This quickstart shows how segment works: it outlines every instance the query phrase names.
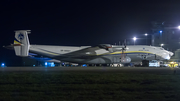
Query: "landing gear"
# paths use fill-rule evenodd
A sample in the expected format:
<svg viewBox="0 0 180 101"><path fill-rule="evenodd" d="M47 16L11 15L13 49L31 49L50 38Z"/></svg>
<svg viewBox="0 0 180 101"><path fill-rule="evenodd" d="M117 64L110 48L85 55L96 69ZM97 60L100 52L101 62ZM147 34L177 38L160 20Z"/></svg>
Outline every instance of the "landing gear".
<svg viewBox="0 0 180 101"><path fill-rule="evenodd" d="M142 60L142 66L145 67L149 67L149 60Z"/></svg>
<svg viewBox="0 0 180 101"><path fill-rule="evenodd" d="M123 65L121 64L110 64L110 67L121 67Z"/></svg>

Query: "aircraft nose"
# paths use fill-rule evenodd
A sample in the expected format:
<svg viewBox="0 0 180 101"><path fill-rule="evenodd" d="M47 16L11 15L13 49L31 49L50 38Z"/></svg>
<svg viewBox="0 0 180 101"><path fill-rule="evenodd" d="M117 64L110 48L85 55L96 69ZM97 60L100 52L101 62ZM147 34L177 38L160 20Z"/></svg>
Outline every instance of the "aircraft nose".
<svg viewBox="0 0 180 101"><path fill-rule="evenodd" d="M168 51L170 56L173 56L174 53L169 51Z"/></svg>
<svg viewBox="0 0 180 101"><path fill-rule="evenodd" d="M159 56L160 54L162 58L165 59L169 60L173 54L172 52L164 50L165 51L158 52Z"/></svg>
<svg viewBox="0 0 180 101"><path fill-rule="evenodd" d="M174 53L169 51L165 52L169 55L165 57L167 58L165 59L169 60L171 57L171 55L172 57Z"/></svg>

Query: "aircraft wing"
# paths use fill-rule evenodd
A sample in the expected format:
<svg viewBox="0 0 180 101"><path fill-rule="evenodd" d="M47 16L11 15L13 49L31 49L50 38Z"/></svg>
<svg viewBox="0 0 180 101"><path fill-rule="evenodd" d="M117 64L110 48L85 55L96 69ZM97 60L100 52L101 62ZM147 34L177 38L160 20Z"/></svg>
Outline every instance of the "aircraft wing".
<svg viewBox="0 0 180 101"><path fill-rule="evenodd" d="M97 46L96 47L92 47L84 48L84 49L69 53L62 55L59 57L63 57L76 58L82 58L93 57L97 55L96 50L102 49Z"/></svg>

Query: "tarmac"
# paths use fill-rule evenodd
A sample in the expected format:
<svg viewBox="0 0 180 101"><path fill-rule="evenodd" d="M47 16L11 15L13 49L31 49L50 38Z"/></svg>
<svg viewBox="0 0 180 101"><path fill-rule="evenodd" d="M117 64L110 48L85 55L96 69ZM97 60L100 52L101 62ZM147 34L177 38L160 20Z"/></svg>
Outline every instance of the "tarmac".
<svg viewBox="0 0 180 101"><path fill-rule="evenodd" d="M149 73L166 74L180 74L180 69L178 68L162 67L0 67L0 72L37 72L35 71L40 72L67 72L71 71L76 72L106 72L123 73Z"/></svg>

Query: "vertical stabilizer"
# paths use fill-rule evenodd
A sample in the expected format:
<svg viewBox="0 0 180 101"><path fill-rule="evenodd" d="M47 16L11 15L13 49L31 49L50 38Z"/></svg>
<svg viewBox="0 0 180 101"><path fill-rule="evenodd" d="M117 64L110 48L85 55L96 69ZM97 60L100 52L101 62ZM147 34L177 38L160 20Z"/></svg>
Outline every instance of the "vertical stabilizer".
<svg viewBox="0 0 180 101"><path fill-rule="evenodd" d="M30 43L29 42L28 35L30 32L30 30L18 30L16 31L15 32L14 46L15 54L18 56L24 56L22 57L27 56L28 56L29 52Z"/></svg>

